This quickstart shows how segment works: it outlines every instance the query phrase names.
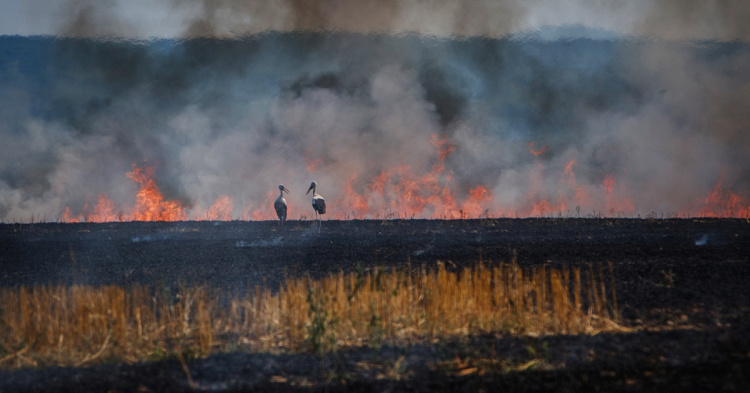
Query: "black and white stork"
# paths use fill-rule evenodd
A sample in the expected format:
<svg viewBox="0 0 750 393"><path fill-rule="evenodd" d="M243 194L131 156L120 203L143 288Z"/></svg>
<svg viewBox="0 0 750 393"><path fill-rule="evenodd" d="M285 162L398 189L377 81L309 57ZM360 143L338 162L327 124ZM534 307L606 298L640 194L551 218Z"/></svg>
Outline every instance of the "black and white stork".
<svg viewBox="0 0 750 393"><path fill-rule="evenodd" d="M326 210L326 206L324 198L316 192L317 182L313 181L308 189L306 195L312 190L313 194L312 195L312 206L316 213L316 217L319 221L319 230L320 228L320 223L321 219L320 215L325 214Z"/></svg>
<svg viewBox="0 0 750 393"><path fill-rule="evenodd" d="M279 197L275 200L274 204L274 208L281 223L282 228L287 218L287 203L284 197L284 192L289 193L289 190L283 185L279 185L278 187L280 191Z"/></svg>

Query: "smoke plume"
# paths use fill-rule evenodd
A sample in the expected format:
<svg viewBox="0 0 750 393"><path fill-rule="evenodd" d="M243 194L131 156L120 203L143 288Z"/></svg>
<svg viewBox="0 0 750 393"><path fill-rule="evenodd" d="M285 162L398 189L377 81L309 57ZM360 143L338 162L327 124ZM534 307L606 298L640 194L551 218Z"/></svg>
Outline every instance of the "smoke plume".
<svg viewBox="0 0 750 393"><path fill-rule="evenodd" d="M70 1L58 3L59 29L54 36L0 36L0 158L0 221L87 219L98 208L131 215L144 187L133 174L148 167L163 199L180 205L189 219L274 219L272 204L281 183L290 189L290 219L314 215L305 192L313 179L328 202L330 218L586 215L748 215L750 188L750 48L742 5L730 9L727 2L674 3L631 2L610 6L568 2L566 7L535 2L408 2L290 1L277 2L213 1L171 2Z"/></svg>

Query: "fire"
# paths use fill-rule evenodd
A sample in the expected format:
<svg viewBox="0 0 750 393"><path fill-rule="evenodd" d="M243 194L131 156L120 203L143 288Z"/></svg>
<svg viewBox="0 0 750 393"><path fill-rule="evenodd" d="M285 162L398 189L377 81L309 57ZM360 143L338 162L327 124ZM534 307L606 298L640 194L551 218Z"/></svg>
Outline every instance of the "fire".
<svg viewBox="0 0 750 393"><path fill-rule="evenodd" d="M231 219L233 208L233 201L231 197L225 195L219 197L209 209L206 215L206 220L217 221L230 221Z"/></svg>
<svg viewBox="0 0 750 393"><path fill-rule="evenodd" d="M433 172L437 172L439 173L443 171L445 166L444 167L445 159L457 148L450 141L447 137L441 138L434 134L432 134L430 138L430 143L438 149L438 159L433 166Z"/></svg>
<svg viewBox="0 0 750 393"><path fill-rule="evenodd" d="M242 215L246 220L248 217L255 221L266 220L276 220L277 218L275 211L273 208L273 204L275 200L279 195L278 191L271 190L267 192L263 201L259 207L252 205L245 207ZM294 212L294 207L292 202L287 198L288 205L291 212Z"/></svg>
<svg viewBox="0 0 750 393"><path fill-rule="evenodd" d="M401 165L383 170L360 188L366 190L360 193L356 190L357 176L351 175L343 187L342 197L336 199L332 206L340 207L339 211L343 212L343 217L369 218L413 218L417 217L430 218L460 218L477 217L488 214L490 204L492 200L492 193L483 186L478 185L468 190L468 195L460 202L452 190L453 178L452 172L445 169L445 160L457 147L446 137L441 138L433 134L428 142L436 148L436 157L430 171L421 175L415 174L413 168L407 165Z"/></svg>
<svg viewBox="0 0 750 393"><path fill-rule="evenodd" d="M588 204L591 200L585 187L577 184L574 168L577 164L577 160L574 158L569 160L560 176L558 191L557 200L553 202L539 195L542 189L541 180L544 176L545 170L544 166L538 162L535 165L535 169L532 173L531 185L529 192L528 200L534 201L530 212L522 212L522 215L539 216L556 213L560 214L565 211L568 211L571 205L579 206Z"/></svg>
<svg viewBox="0 0 750 393"><path fill-rule="evenodd" d="M98 202L96 205L92 214L88 215L87 221L92 222L105 222L114 220L115 216L114 209L115 211L115 205L113 201L109 199L106 194L100 194L98 198Z"/></svg>
<svg viewBox="0 0 750 393"><path fill-rule="evenodd" d="M618 213L629 214L634 212L634 207L632 202L629 198L616 195L614 192L617 183L613 174L609 174L605 176L603 183L605 190L605 209L610 214Z"/></svg>
<svg viewBox="0 0 750 393"><path fill-rule="evenodd" d="M493 196L491 192L481 185L478 185L469 191L469 197L464 202L462 209L466 217L480 217L489 215L489 206L492 200Z"/></svg>
<svg viewBox="0 0 750 393"><path fill-rule="evenodd" d="M321 158L315 159L311 158L312 154L309 150L305 152L304 156L307 163L306 168L307 172L314 172L323 161Z"/></svg>
<svg viewBox="0 0 750 393"><path fill-rule="evenodd" d="M544 176L545 166L539 162L535 163L535 168L531 173L531 177L528 200L533 201L530 211L521 212L525 216L542 216L556 213L560 214L564 212L569 215L571 206L575 206L576 214L580 213L581 207L588 207L604 215L632 214L635 210L631 201L628 197L615 194L617 183L613 174L606 175L600 187L578 184L574 169L578 163L574 157L566 163L560 176L557 200L553 202L540 196L541 190L541 180ZM603 195L604 206L600 203Z"/></svg>
<svg viewBox="0 0 750 393"><path fill-rule="evenodd" d="M578 206L589 206L593 204L585 186L578 185L574 174L573 167L578 164L576 159L571 159L566 166L563 175L567 188L573 191L574 194L572 202ZM567 202L566 198L561 198L563 206L560 210L567 207Z"/></svg>
<svg viewBox="0 0 750 393"><path fill-rule="evenodd" d="M537 157L542 155L547 152L548 148L547 146L543 146L542 148L535 150L534 149L535 142L533 141L527 144L528 148L528 150L532 155L537 156Z"/></svg>
<svg viewBox="0 0 750 393"><path fill-rule="evenodd" d="M64 222L68 222L72 223L81 222L82 220L82 215L77 216L73 216L71 212L69 207L66 206L62 216L62 221Z"/></svg>
<svg viewBox="0 0 750 393"><path fill-rule="evenodd" d="M528 194L526 199L531 205L530 212L529 210L520 212L521 215L527 215L538 216L542 215L546 212L551 210L549 204L546 199L540 197L539 195L543 188L543 182L545 167L541 162L536 161L533 168L529 171L528 175L529 179Z"/></svg>
<svg viewBox="0 0 750 393"><path fill-rule="evenodd" d="M532 216L542 216L550 213L556 211L560 211L563 209L559 206L552 206L547 200L543 199L534 203L532 210L530 214Z"/></svg>
<svg viewBox="0 0 750 393"><path fill-rule="evenodd" d="M746 198L742 198L731 190L725 190L723 186L723 175L703 202L703 206L700 210L701 215L707 217L734 217L743 216L747 218L750 213L750 201Z"/></svg>
<svg viewBox="0 0 750 393"><path fill-rule="evenodd" d="M368 178L354 173L347 176L340 189L324 192L330 198L328 218L339 219L421 218L440 219L473 218L496 216L537 217L553 215L580 216L582 207L585 215L606 216L635 216L637 212L630 194L632 185L618 181L614 173L609 173L598 183L581 181L576 177L577 157L570 158L558 167L550 166L542 155L546 147L535 151L531 142L528 149L536 158L525 174L527 178L523 199L506 205L495 199L492 190L483 184L465 185L455 180L453 172L445 163L457 147L450 138L432 135L427 142L435 148L433 161L422 171L403 164L381 169L374 177ZM247 220L277 220L272 203L279 194L270 188L261 201L237 206L230 195L221 195L206 210L199 207L188 208L177 200L165 200L154 179L154 166L140 167L133 163L132 170L124 175L139 185L133 207L120 207L105 193L100 193L95 201L86 201L77 215L66 206L60 219L65 222L95 222L124 221L231 220L235 209L241 211L240 218ZM687 206L678 207L667 215L717 217L750 217L750 201L726 186L723 174L720 179L705 197L697 199ZM307 217L304 209L294 210L294 198L289 198L290 210L296 217ZM318 159L308 159L308 169L315 170L322 161Z"/></svg>
<svg viewBox="0 0 750 393"><path fill-rule="evenodd" d="M351 218L364 218L369 210L369 204L367 198L363 195L358 194L355 192L352 184L356 179L354 176L350 176L344 187L344 194L351 196L343 210L347 214L351 212ZM383 172L383 174L374 180L374 184L369 187L379 189L381 194L382 192L386 179Z"/></svg>
<svg viewBox="0 0 750 393"><path fill-rule="evenodd" d="M607 191L607 196L611 198L616 182L613 176L611 174L606 176L603 183Z"/></svg>
<svg viewBox="0 0 750 393"><path fill-rule="evenodd" d="M97 202L93 209L89 208L89 203L84 203L83 212L76 216L72 214L69 207L66 207L62 216L62 222L106 222L118 220L122 222L122 213L114 214L115 205L114 202L108 198L107 194L99 194Z"/></svg>
<svg viewBox="0 0 750 393"><path fill-rule="evenodd" d="M153 178L154 167L137 168L133 163L133 171L127 173L126 177L140 184L140 188L136 196L136 204L133 210L132 216L134 221L178 221L187 219L187 215L183 206L177 201L171 201L165 200L158 188Z"/></svg>

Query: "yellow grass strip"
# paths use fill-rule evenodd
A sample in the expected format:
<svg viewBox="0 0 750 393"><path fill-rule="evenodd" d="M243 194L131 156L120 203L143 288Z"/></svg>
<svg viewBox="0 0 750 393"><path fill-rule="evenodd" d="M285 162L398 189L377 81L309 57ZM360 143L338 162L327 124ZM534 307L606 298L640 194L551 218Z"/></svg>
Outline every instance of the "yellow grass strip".
<svg viewBox="0 0 750 393"><path fill-rule="evenodd" d="M451 272L441 263L435 268L389 270L377 269L371 273L337 274L318 280L304 278L290 279L278 290L255 287L239 298L217 288L195 287L177 288L134 286L130 287L42 286L0 289L0 368L58 365L78 365L106 361L141 361L170 357L185 358L225 351L329 351L343 346L362 345L429 343L454 336L492 332L530 335L587 333L617 328L617 300L607 298L607 293L614 295L614 278L605 281L604 269L549 269L544 267L525 270L516 265L478 266Z"/></svg>

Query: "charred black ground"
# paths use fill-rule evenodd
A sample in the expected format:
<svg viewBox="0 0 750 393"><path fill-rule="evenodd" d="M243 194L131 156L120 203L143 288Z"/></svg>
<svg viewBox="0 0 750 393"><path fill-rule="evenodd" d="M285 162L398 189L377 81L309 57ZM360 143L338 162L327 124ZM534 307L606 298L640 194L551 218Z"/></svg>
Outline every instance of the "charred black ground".
<svg viewBox="0 0 750 393"><path fill-rule="evenodd" d="M521 267L610 265L614 268L618 303L625 325L636 331L582 336L530 338L489 335L409 348L347 348L325 356L231 353L195 360L189 365L196 389L224 391L272 390L289 391L353 390L358 391L437 391L497 389L579 391L602 389L608 391L701 389L739 391L750 387L750 324L746 321L750 305L750 222L739 219L536 219L324 221L320 233L311 221L289 221L283 229L275 222L146 222L66 224L0 224L0 286L55 284L114 285L145 284L171 286L204 284L243 291L254 286L277 287L286 277L320 277L341 271L370 270L377 267L433 266L440 261L452 270L474 265L517 262ZM0 391L192 390L177 361L131 365L100 365L87 368L27 370L0 373ZM499 372L457 374L456 363L471 371L472 364L495 358ZM555 367L510 367L534 361Z"/></svg>

